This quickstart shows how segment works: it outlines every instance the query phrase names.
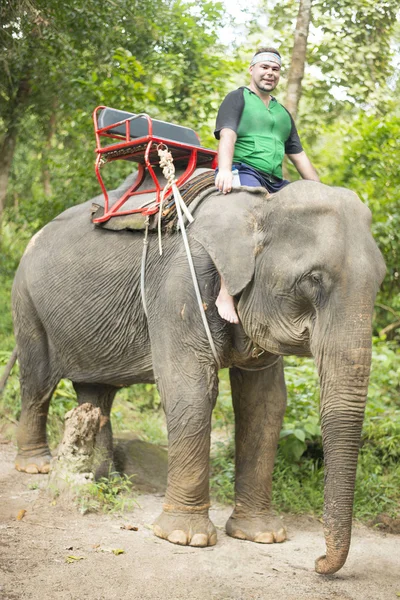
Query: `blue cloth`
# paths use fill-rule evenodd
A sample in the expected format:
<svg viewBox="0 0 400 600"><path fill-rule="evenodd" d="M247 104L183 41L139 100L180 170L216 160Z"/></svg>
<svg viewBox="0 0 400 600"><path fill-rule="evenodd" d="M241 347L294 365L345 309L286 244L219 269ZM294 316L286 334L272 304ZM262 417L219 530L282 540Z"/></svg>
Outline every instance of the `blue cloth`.
<svg viewBox="0 0 400 600"><path fill-rule="evenodd" d="M271 193L277 192L291 182L284 179L279 179L271 175L265 174L243 163L234 163L232 167L237 169L239 173L240 184L245 186L256 187L264 187Z"/></svg>
<svg viewBox="0 0 400 600"><path fill-rule="evenodd" d="M271 175L263 173L244 163L234 163L232 168L236 168L238 172L240 181L240 185L252 187L263 187L271 193L277 192L290 183L288 180L283 179L279 179ZM215 171L215 176L218 172L218 167Z"/></svg>

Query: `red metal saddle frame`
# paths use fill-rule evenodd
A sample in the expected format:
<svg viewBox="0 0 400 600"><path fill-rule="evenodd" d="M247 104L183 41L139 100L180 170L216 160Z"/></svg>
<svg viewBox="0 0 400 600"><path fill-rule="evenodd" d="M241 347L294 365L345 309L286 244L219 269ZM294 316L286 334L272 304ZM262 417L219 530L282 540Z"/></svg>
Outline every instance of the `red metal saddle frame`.
<svg viewBox="0 0 400 600"><path fill-rule="evenodd" d="M147 215L155 214L159 209L160 200L163 190L152 167L158 165L159 159L157 152L157 145L162 144L166 145L171 152L175 162L186 164L186 169L176 181L178 187L186 182L199 164L215 169L217 165L217 152L200 146L195 146L153 135L153 125L151 117L144 113L138 114L104 127L98 127L98 112L109 107L103 106L97 106L93 113L93 117L96 141L96 153L95 172L104 195L104 215L92 221L96 223L101 223L110 219L111 217L136 213ZM138 163L138 170L136 179L126 192L110 207L108 194L100 172L101 164L122 159L130 159ZM132 196L144 193L156 193L155 204L154 199L146 203L153 206L143 205L139 208L128 210L120 210L126 201ZM133 139L130 134L130 123L136 119L145 119L147 123L147 135ZM139 189L148 171L156 187L151 189L141 190ZM121 126L125 126L125 137L109 130ZM102 147L102 138L120 140ZM165 198L171 195L172 189L166 189Z"/></svg>

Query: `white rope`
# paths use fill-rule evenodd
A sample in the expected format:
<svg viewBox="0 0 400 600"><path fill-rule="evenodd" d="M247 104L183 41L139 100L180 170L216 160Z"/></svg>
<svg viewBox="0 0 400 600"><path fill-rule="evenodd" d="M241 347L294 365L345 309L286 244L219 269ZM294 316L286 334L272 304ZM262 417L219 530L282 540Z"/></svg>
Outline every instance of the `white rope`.
<svg viewBox="0 0 400 600"><path fill-rule="evenodd" d="M172 155L164 144L157 147L160 158L160 166L163 170L163 174L168 183L164 190L168 187L171 187L173 192L178 216L178 220L188 260L197 300L206 334L216 363L219 368L219 360L205 313L203 304L191 254L184 223L182 211L191 224L194 220L182 198L176 184L175 173L175 169Z"/></svg>
<svg viewBox="0 0 400 600"><path fill-rule="evenodd" d="M149 220L149 216L147 216L145 222L145 235L143 243L143 247L141 267L141 275L140 282L142 302L144 310L146 317L148 316L147 309L145 294L145 273L146 261L148 246L148 238Z"/></svg>

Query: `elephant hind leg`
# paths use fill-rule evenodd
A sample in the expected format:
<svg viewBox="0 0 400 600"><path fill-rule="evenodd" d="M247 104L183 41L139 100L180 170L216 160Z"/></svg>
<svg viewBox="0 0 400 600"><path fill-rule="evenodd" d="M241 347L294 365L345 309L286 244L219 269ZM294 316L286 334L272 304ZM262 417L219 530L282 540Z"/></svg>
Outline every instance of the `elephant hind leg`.
<svg viewBox="0 0 400 600"><path fill-rule="evenodd" d="M79 406L87 402L101 409L102 416L100 430L96 438L96 478L104 477L108 477L111 472L115 471L113 457L113 440L110 416L113 401L118 389L113 386L104 384L94 384L73 382L74 388L77 394Z"/></svg>
<svg viewBox="0 0 400 600"><path fill-rule="evenodd" d="M50 469L51 454L47 443L46 428L48 410L51 398L60 378L49 357L47 339L44 332L34 332L42 335L29 335L28 329L25 341L22 334L18 334L18 359L20 368L21 412L17 434L18 453L15 462L16 469L23 472L32 473L48 473Z"/></svg>
<svg viewBox="0 0 400 600"><path fill-rule="evenodd" d="M17 437L18 452L15 461L15 468L19 471L34 474L40 473L47 474L50 469L51 453L48 445L46 431L47 416L50 400L56 386L54 383L51 387L30 385L28 392L21 384L21 414L18 426Z"/></svg>

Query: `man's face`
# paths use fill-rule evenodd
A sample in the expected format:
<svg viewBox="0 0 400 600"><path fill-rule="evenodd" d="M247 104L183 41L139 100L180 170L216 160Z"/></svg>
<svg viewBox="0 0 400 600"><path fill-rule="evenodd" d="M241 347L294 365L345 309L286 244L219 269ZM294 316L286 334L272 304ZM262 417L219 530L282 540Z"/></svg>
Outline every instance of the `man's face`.
<svg viewBox="0 0 400 600"><path fill-rule="evenodd" d="M257 63L250 68L251 79L254 86L261 92L272 92L276 87L280 78L280 66L273 62L266 61L264 62Z"/></svg>

